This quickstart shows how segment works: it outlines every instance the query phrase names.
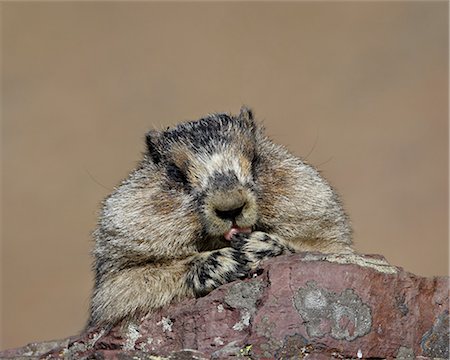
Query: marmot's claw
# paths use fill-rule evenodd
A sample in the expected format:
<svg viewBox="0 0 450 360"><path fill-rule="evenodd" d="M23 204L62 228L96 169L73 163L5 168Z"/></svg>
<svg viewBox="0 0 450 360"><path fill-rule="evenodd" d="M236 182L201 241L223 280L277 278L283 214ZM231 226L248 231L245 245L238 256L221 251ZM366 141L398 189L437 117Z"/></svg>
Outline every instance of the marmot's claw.
<svg viewBox="0 0 450 360"><path fill-rule="evenodd" d="M251 269L255 269L261 261L271 257L277 256L290 251L290 249L279 241L277 237L263 232L254 232L250 234L244 234L240 233L234 235L231 241L231 246L235 249L243 253L248 262Z"/></svg>
<svg viewBox="0 0 450 360"><path fill-rule="evenodd" d="M250 270L250 266L249 261L245 254L237 249L232 249L232 255L233 259L235 262L235 271L229 273L229 277L234 279L229 281L233 281L239 278L244 278L248 276Z"/></svg>
<svg viewBox="0 0 450 360"><path fill-rule="evenodd" d="M211 253L207 256L198 258L192 265L192 269L188 278L188 283L192 288L197 296L201 296L223 284L229 282L248 276L251 268L248 259L244 253L236 249L230 248L224 248Z"/></svg>
<svg viewBox="0 0 450 360"><path fill-rule="evenodd" d="M233 235L230 242L232 248L238 250L242 250L243 247L248 239L250 235L251 234L241 233L237 233Z"/></svg>

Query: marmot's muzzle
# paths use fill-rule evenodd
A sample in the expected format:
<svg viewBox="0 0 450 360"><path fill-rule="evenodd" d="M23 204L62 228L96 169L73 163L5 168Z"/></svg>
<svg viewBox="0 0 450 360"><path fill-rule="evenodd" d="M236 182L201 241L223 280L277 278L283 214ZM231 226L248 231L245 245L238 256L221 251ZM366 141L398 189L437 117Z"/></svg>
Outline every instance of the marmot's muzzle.
<svg viewBox="0 0 450 360"><path fill-rule="evenodd" d="M239 185L231 189L226 189L214 190L205 197L204 209L205 223L207 227L207 232L216 236L222 236L232 228L251 228L257 222L257 208L255 196L251 190Z"/></svg>

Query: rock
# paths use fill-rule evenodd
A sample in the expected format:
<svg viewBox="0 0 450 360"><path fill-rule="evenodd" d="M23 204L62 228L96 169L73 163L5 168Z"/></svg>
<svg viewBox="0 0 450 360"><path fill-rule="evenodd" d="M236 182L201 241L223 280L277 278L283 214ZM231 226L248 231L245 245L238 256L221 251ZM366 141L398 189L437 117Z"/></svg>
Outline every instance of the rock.
<svg viewBox="0 0 450 360"><path fill-rule="evenodd" d="M29 358L33 356L51 359L221 359L240 357L256 359L314 359L347 358L449 359L449 320L448 277L423 278L389 265L381 256L343 255L302 253L289 256L282 256L268 260L251 278L227 284L199 299L189 299L147 316L138 323L111 329L91 329L81 335L60 341L29 345L23 348L0 352L0 358Z"/></svg>

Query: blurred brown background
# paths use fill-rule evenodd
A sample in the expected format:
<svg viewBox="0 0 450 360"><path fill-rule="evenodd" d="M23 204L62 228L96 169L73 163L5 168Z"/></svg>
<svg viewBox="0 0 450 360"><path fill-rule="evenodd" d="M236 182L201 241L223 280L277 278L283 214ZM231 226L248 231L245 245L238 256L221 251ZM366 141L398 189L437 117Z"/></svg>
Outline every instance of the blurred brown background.
<svg viewBox="0 0 450 360"><path fill-rule="evenodd" d="M321 169L340 193L354 223L356 248L361 252L384 254L390 262L422 275L447 274L448 265L448 2L378 2L218 3L98 2L30 3L2 2L2 191L2 348L18 346L27 342L68 336L80 330L86 319L92 281L90 269L91 231L94 227L99 203L136 163L143 149L143 135L150 127L160 128L216 111L237 112L243 103L252 107L273 138Z"/></svg>

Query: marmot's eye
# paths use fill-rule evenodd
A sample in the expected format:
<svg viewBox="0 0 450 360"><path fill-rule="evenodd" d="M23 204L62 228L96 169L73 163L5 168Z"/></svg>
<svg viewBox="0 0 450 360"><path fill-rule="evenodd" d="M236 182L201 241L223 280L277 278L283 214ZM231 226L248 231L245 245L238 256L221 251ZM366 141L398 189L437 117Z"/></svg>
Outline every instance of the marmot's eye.
<svg viewBox="0 0 450 360"><path fill-rule="evenodd" d="M175 181L185 185L188 184L188 180L186 174L182 172L182 170L178 168L175 164L171 163L167 165L167 173L170 178Z"/></svg>

